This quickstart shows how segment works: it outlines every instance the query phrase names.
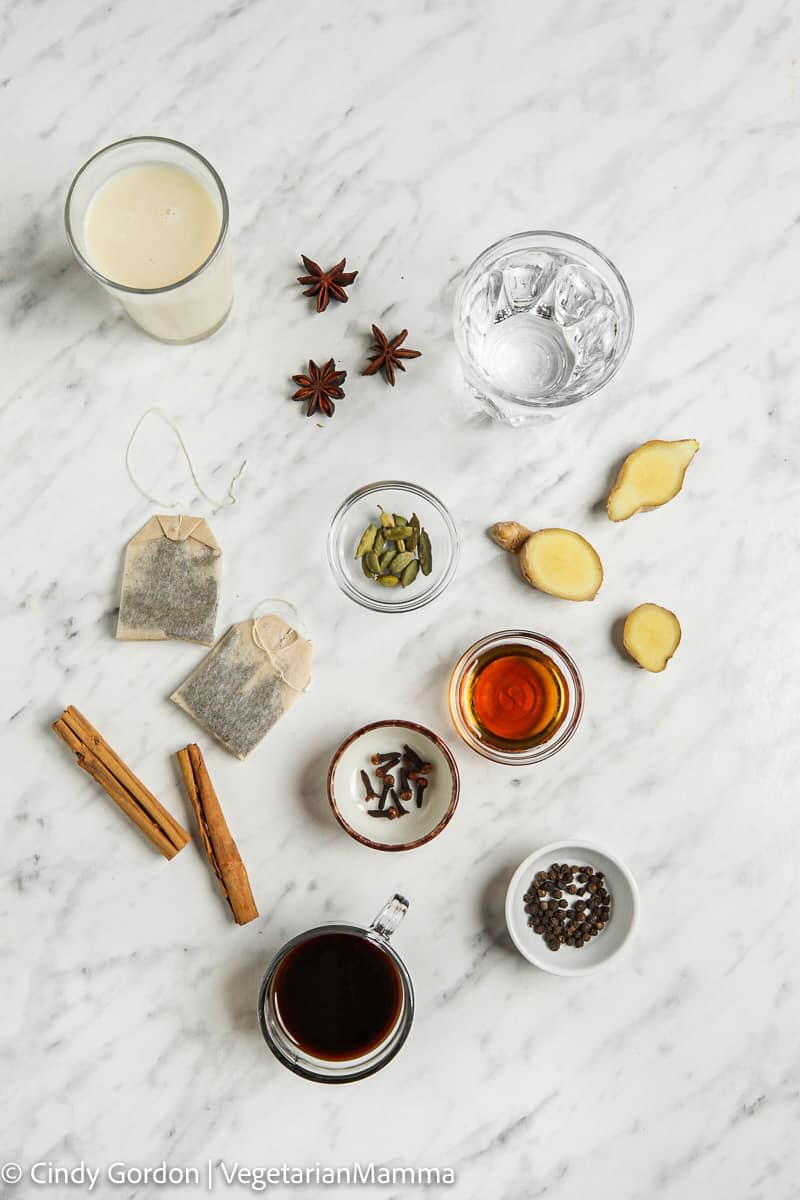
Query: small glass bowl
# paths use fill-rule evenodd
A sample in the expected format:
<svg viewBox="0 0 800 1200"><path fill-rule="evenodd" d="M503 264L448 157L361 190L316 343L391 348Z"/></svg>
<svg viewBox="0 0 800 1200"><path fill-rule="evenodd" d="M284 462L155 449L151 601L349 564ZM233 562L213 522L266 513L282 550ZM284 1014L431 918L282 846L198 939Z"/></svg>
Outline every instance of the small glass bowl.
<svg viewBox="0 0 800 1200"><path fill-rule="evenodd" d="M376 612L409 612L420 608L434 600L445 590L456 570L460 549L458 533L449 512L437 497L415 484L399 481L381 481L364 486L348 497L335 513L329 530L327 546L329 563L336 581L343 592L358 603ZM364 575L361 560L353 557L361 536L370 523L380 524L380 508L391 513L398 512L409 518L415 511L422 526L429 533L432 549L432 573L425 577L420 571L415 581L406 588L386 588Z"/></svg>
<svg viewBox="0 0 800 1200"><path fill-rule="evenodd" d="M578 668L569 654L555 642L544 635L524 630L505 630L487 636L475 643L462 655L451 675L448 698L451 717L458 734L469 747L491 761L510 766L528 765L543 761L562 749L574 734L582 716L584 700L583 684ZM470 675L480 659L489 651L503 649L509 652L520 646L537 650L550 658L566 680L568 693L567 707L561 722L550 738L530 748L513 750L498 747L479 734L464 709L463 692Z"/></svg>

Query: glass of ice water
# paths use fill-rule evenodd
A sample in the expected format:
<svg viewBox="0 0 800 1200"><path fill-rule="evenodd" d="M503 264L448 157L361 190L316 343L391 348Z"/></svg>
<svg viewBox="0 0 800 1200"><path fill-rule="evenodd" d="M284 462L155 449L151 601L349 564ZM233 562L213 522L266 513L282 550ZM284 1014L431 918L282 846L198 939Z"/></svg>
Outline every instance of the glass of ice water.
<svg viewBox="0 0 800 1200"><path fill-rule="evenodd" d="M628 288L615 266L590 244L576 237L549 230L515 234L488 247L468 268L458 288L454 309L454 332L467 383L485 409L495 417L516 426L542 413L555 412L595 394L616 374L626 356L633 330L633 310Z"/></svg>

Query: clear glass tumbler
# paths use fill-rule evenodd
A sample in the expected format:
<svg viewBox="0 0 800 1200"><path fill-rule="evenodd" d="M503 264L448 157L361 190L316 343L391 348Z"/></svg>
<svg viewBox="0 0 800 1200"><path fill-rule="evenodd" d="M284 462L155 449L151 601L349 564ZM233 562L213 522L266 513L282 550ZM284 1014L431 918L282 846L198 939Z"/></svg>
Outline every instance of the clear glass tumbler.
<svg viewBox="0 0 800 1200"><path fill-rule="evenodd" d="M410 1033L414 1014L414 990L408 970L389 940L408 910L409 902L402 896L395 894L368 927L344 923L329 924L308 930L285 944L270 963L261 985L258 1002L259 1021L265 1041L279 1062L296 1074L313 1081L332 1084L352 1082L370 1076L388 1064L400 1050ZM291 1035L282 1021L276 999L276 979L281 966L292 951L311 940L327 935L344 935L368 941L389 959L396 973L401 992L400 1003L392 1026L383 1040L366 1054L350 1059L322 1059L303 1049ZM319 1003L324 1005L325 997L319 996Z"/></svg>
<svg viewBox="0 0 800 1200"><path fill-rule="evenodd" d="M201 340L213 334L226 320L232 304L232 266L228 236L229 210L227 194L218 173L204 157L187 145L171 139L147 136L129 138L110 145L99 151L81 167L71 184L65 204L65 224L68 241L80 265L121 304L133 322L152 337L169 344L185 344ZM189 172L201 183L211 198L219 216L219 235L209 255L191 274L166 286L151 288L130 287L107 277L93 263L86 236L87 218L92 201L98 191L111 177L128 168L153 163L178 167Z"/></svg>
<svg viewBox="0 0 800 1200"><path fill-rule="evenodd" d="M489 246L468 268L458 288L454 308L454 332L467 383L482 406L493 416L515 426L546 412L552 413L583 400L604 386L618 371L628 350L633 330L633 308L627 287L616 267L595 248L578 238L552 231L535 231L516 234Z"/></svg>

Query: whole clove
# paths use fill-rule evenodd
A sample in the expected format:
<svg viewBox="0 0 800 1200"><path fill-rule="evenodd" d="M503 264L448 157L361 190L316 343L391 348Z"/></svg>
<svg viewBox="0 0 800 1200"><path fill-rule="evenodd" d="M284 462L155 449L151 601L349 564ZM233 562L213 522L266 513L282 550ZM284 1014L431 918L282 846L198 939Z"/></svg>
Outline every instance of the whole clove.
<svg viewBox="0 0 800 1200"><path fill-rule="evenodd" d="M408 811L402 804L394 788L392 788L389 794L389 798L398 816L407 815Z"/></svg>
<svg viewBox="0 0 800 1200"><path fill-rule="evenodd" d="M379 795L372 786L372 783L367 772L363 768L360 772L360 776L365 789L365 798L368 803L375 799L379 799Z"/></svg>
<svg viewBox="0 0 800 1200"><path fill-rule="evenodd" d="M378 797L378 801L379 809L382 810L385 808L388 797L394 783L394 778L390 775L383 779L383 788L381 793Z"/></svg>
<svg viewBox="0 0 800 1200"><path fill-rule="evenodd" d="M383 761L376 771L377 778L385 778L388 773L400 762L400 753L393 755L385 756Z"/></svg>
<svg viewBox="0 0 800 1200"><path fill-rule="evenodd" d="M410 763L413 768L418 771L422 768L423 760L411 748L408 744L404 744L403 749L405 757Z"/></svg>
<svg viewBox="0 0 800 1200"><path fill-rule="evenodd" d="M375 787L367 770L360 770L360 777L364 788L366 804L377 802L377 809L367 809L368 815L393 819L409 814L410 809L405 806L415 801L417 809L422 809L425 791L430 781L428 777L432 770L432 764L426 761L408 745L404 744L401 752L395 751L371 754L370 763L375 769L379 791ZM393 770L399 765L396 776Z"/></svg>

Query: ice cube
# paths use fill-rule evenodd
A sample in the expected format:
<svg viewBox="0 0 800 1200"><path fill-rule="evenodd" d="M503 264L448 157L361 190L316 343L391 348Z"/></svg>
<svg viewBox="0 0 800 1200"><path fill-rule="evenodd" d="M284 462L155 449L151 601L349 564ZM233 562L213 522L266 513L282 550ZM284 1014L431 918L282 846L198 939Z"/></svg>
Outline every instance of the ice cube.
<svg viewBox="0 0 800 1200"><path fill-rule="evenodd" d="M617 318L615 312L606 304L597 308L584 320L575 325L571 332L575 349L576 360L579 366L583 367L596 362L606 364L613 354L617 333Z"/></svg>
<svg viewBox="0 0 800 1200"><path fill-rule="evenodd" d="M487 283L487 305L491 320L497 322L504 320L514 311L505 289L504 275L502 271L496 270L489 275Z"/></svg>
<svg viewBox="0 0 800 1200"><path fill-rule="evenodd" d="M514 311L528 311L546 290L553 278L557 264L549 254L543 253L527 258L525 262L506 266L503 275L506 294Z"/></svg>
<svg viewBox="0 0 800 1200"><path fill-rule="evenodd" d="M585 318L603 300L603 286L601 280L590 268L571 262L561 268L556 277L554 287L554 316L562 325L569 326Z"/></svg>

